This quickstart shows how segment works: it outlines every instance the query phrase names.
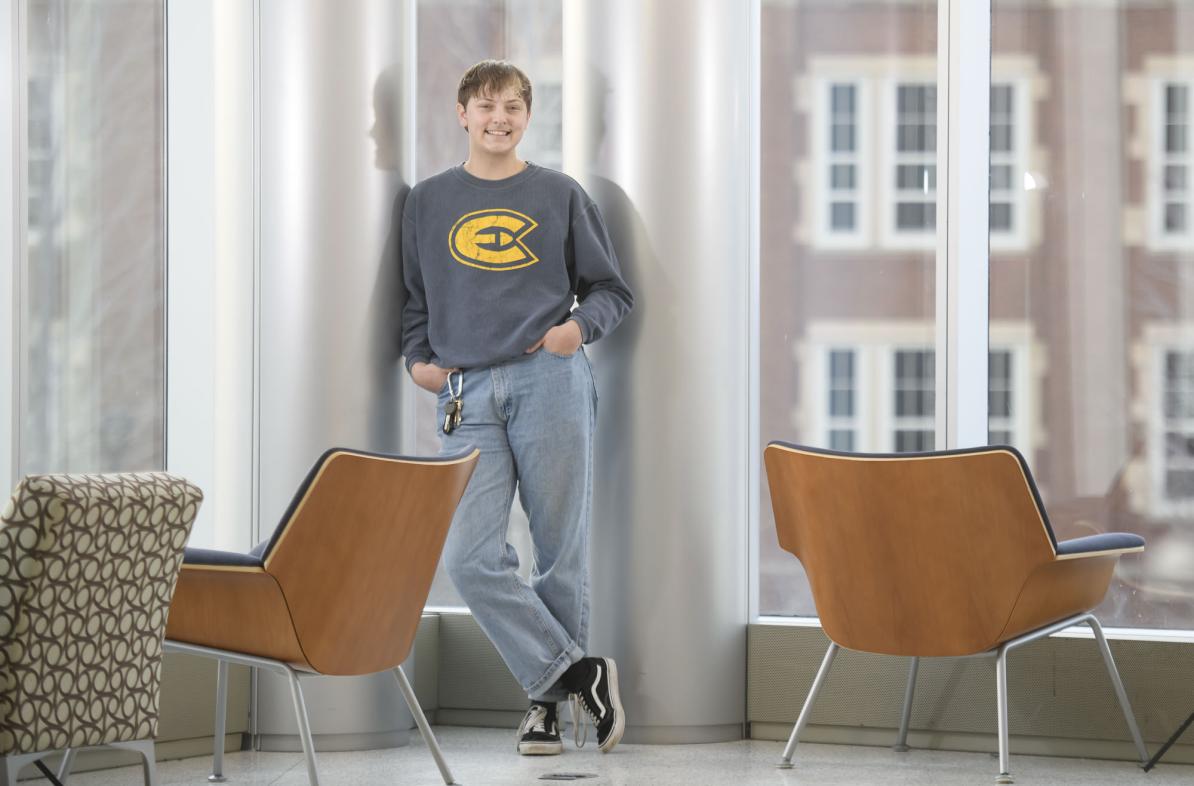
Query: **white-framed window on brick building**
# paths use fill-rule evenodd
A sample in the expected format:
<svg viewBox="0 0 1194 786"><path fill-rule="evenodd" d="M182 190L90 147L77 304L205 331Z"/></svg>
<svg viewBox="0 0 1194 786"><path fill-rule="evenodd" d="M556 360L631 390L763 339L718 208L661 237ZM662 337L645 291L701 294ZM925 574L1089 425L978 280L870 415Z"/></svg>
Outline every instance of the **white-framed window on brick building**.
<svg viewBox="0 0 1194 786"><path fill-rule="evenodd" d="M1167 510L1194 508L1194 348L1167 348L1162 351L1161 368L1161 396L1162 429L1158 443L1160 460L1156 477L1160 499Z"/></svg>
<svg viewBox="0 0 1194 786"><path fill-rule="evenodd" d="M829 66L810 81L811 125L809 180L815 196L811 201L812 242L821 249L852 249L929 250L935 246L937 199L937 92L931 74L913 68L891 77L876 76L864 60ZM1029 189L1037 187L1029 172L1032 155L1032 72L1022 64L1008 64L993 76L990 103L990 243L994 251L1016 251L1026 249L1033 234L1035 202L1030 199Z"/></svg>
<svg viewBox="0 0 1194 786"><path fill-rule="evenodd" d="M825 407L826 432L824 436L824 444L831 449L842 451L856 451L861 449L862 442L860 438L861 408L859 380L860 376L859 353L855 348L834 347L827 350L825 356L827 385Z"/></svg>
<svg viewBox="0 0 1194 786"><path fill-rule="evenodd" d="M887 176L891 178L891 204L887 206L889 213L889 233L898 245L903 241L911 241L911 245L929 247L935 241L937 174L936 167L937 134L936 123L936 86L928 82L896 82L894 86L893 105L894 121L889 130L893 156L891 166Z"/></svg>
<svg viewBox="0 0 1194 786"><path fill-rule="evenodd" d="M1013 349L991 347L989 352L988 365L988 444L1016 445L1019 441L1016 427L1018 414L1015 400L1016 384L1016 372Z"/></svg>
<svg viewBox="0 0 1194 786"><path fill-rule="evenodd" d="M910 452L936 449L936 369L931 323L900 321L851 322L813 322L797 353L802 387L801 402L793 414L807 444L839 450L865 452ZM1037 444L1034 438L1042 430L1033 392L1040 390L1044 366L1031 363L1034 352L1041 351L1027 323L994 321L990 325L988 408L989 444L1010 444L1028 455Z"/></svg>
<svg viewBox="0 0 1194 786"><path fill-rule="evenodd" d="M1027 244L1026 190L1028 133L1029 128L1027 90L1022 84L1012 81L993 81L991 86L990 118L989 236L992 250L1023 249Z"/></svg>
<svg viewBox="0 0 1194 786"><path fill-rule="evenodd" d="M820 196L816 209L816 230L818 245L829 248L858 248L869 242L868 167L866 163L869 93L863 80L844 78L827 78L816 82L818 108L814 137L817 192Z"/></svg>
<svg viewBox="0 0 1194 786"><path fill-rule="evenodd" d="M1154 136L1155 162L1151 215L1152 232L1155 246L1159 248L1182 249L1194 246L1194 174L1194 157L1191 152L1193 115L1190 101L1194 96L1194 80L1159 79L1155 88L1156 119Z"/></svg>
<svg viewBox="0 0 1194 786"><path fill-rule="evenodd" d="M895 452L915 452L935 449L935 352L930 348L896 348L892 354L893 372L891 450Z"/></svg>

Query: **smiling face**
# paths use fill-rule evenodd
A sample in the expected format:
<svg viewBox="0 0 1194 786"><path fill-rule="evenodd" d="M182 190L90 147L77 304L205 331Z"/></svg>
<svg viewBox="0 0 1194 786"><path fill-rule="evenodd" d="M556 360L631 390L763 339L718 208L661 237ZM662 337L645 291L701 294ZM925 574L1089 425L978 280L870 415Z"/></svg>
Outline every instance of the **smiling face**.
<svg viewBox="0 0 1194 786"><path fill-rule="evenodd" d="M508 86L500 91L488 91L469 98L467 106L457 105L459 123L467 131L469 138L470 158L482 156L498 159L515 156L515 150L522 138L529 123L530 115L526 103L515 86Z"/></svg>

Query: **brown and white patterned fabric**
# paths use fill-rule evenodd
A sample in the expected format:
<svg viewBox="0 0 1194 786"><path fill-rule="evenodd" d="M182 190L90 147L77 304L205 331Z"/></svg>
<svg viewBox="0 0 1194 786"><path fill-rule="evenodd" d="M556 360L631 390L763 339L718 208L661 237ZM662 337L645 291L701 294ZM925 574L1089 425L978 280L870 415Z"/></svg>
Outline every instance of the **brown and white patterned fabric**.
<svg viewBox="0 0 1194 786"><path fill-rule="evenodd" d="M184 479L163 473L95 475L46 475L25 477L0 517L0 756L153 738L157 731L162 644L169 608L190 530L203 497L200 490Z"/></svg>

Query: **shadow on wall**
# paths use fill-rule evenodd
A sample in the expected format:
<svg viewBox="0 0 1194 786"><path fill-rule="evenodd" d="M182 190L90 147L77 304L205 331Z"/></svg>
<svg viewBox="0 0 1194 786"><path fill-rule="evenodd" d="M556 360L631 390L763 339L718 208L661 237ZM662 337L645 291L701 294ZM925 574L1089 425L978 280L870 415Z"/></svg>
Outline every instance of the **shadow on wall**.
<svg viewBox="0 0 1194 786"><path fill-rule="evenodd" d="M388 232L368 308L370 331L369 361L371 394L368 417L369 431L377 449L396 453L400 444L400 395L403 366L401 362L401 314L405 298L401 269L401 239L403 206L412 187L403 181L399 168L401 159L401 70L397 63L384 68L376 79L373 90L374 123L369 132L375 144L374 165L386 179L385 192L392 205Z"/></svg>
<svg viewBox="0 0 1194 786"><path fill-rule="evenodd" d="M594 564L595 580L606 586L624 586L627 591L601 594L620 605L595 604L593 610L594 647L624 653L630 631L620 622L640 616L644 610L630 607L643 594L629 584L651 574L635 565L636 560L658 558L639 553L635 528L649 526L636 504L639 484L651 482L655 465L670 453L674 435L654 430L671 428L666 419L650 423L650 401L643 401L643 391L634 382L648 366L672 363L672 358L644 357L641 340L650 323L651 346L678 346L680 326L668 318L666 301L652 300L652 294L674 291L651 243L643 216L623 187L612 179L595 174L603 170L601 153L608 140L610 82L596 65L589 64L587 94L602 105L593 118L583 184L602 212L624 279L635 296L635 307L614 332L596 344L593 354L599 397L594 487L593 549L600 561ZM637 672L623 675L623 690L628 697L643 693Z"/></svg>

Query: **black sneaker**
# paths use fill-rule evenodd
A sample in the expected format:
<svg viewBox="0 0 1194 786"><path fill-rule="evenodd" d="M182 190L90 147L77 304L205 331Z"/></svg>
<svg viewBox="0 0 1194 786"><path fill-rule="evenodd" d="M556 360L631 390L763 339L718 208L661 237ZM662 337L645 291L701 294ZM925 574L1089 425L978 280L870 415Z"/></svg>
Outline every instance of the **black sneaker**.
<svg viewBox="0 0 1194 786"><path fill-rule="evenodd" d="M533 702L520 724L518 750L521 755L556 755L562 753L563 747L558 727L557 706L555 702Z"/></svg>
<svg viewBox="0 0 1194 786"><path fill-rule="evenodd" d="M611 658L595 657L585 657L568 669L562 681L574 698L573 724L578 728L583 719L575 709L577 702L592 720L597 732L597 741L601 752L609 752L618 744L624 734L625 718L618 687L616 663Z"/></svg>

